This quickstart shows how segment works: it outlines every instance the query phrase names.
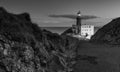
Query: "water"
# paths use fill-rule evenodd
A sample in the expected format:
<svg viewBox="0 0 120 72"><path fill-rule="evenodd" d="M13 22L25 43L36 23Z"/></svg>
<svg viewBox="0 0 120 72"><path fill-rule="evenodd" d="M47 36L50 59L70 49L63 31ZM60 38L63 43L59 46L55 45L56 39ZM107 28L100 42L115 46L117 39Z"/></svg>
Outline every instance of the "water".
<svg viewBox="0 0 120 72"><path fill-rule="evenodd" d="M51 32L61 34L62 33L70 27L41 27L44 29L51 31Z"/></svg>
<svg viewBox="0 0 120 72"><path fill-rule="evenodd" d="M51 31L51 32L61 34L62 33L69 28L71 27L41 27L44 29ZM99 29L101 28L99 27L95 27L95 32Z"/></svg>

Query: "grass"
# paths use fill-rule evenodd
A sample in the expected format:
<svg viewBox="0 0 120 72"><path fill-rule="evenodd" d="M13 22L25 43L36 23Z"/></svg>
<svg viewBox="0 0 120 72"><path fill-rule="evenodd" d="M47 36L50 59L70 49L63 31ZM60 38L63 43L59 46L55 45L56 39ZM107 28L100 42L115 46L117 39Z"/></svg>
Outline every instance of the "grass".
<svg viewBox="0 0 120 72"><path fill-rule="evenodd" d="M94 57L96 57L97 64L93 64L86 60L78 60L76 65L75 66L75 72L120 72L119 67L120 69L120 46L116 46L103 44L96 44L84 41L82 41L79 46L78 50L78 54L80 55L84 55Z"/></svg>

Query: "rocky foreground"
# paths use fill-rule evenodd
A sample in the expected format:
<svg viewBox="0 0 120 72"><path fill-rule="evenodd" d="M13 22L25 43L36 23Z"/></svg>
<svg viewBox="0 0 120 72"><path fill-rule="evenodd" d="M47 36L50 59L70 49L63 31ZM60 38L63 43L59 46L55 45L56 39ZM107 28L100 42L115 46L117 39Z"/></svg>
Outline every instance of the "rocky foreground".
<svg viewBox="0 0 120 72"><path fill-rule="evenodd" d="M67 33L71 33L71 27L60 35L56 34L58 33L53 33L44 29L42 29L36 24L31 22L30 15L27 13L19 14L15 14L7 12L4 8L0 7L0 72L120 72L120 45L119 47L120 41L120 18L117 18L112 21L97 31L90 41L90 42L83 41L79 41L78 39L68 36L67 37Z"/></svg>
<svg viewBox="0 0 120 72"><path fill-rule="evenodd" d="M0 72L70 72L74 71L73 66L76 62L77 50L77 48L79 41L76 39L68 36L62 35L61 36L57 34L49 32L49 31L41 29L41 28L37 26L37 24L31 22L31 21L30 17L28 13L19 14L15 14L7 12L4 8L0 7Z"/></svg>

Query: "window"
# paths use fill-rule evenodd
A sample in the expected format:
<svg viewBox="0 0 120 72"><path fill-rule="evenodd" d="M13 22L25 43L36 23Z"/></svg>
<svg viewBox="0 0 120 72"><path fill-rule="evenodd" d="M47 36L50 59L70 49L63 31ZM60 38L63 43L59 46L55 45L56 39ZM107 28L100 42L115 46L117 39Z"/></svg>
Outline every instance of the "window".
<svg viewBox="0 0 120 72"><path fill-rule="evenodd" d="M90 25L89 28L91 27Z"/></svg>

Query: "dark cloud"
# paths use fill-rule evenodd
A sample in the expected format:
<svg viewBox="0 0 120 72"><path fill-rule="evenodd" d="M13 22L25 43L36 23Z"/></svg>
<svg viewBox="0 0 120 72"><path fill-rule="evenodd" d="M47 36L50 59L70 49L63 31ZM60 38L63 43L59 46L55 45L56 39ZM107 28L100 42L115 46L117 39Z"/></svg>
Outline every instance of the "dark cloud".
<svg viewBox="0 0 120 72"><path fill-rule="evenodd" d="M77 16L75 15L69 15L65 14L67 15L49 15L49 17L58 18L67 18L72 19L76 19ZM84 20L92 19L99 18L99 17L92 15L83 15L80 17Z"/></svg>

